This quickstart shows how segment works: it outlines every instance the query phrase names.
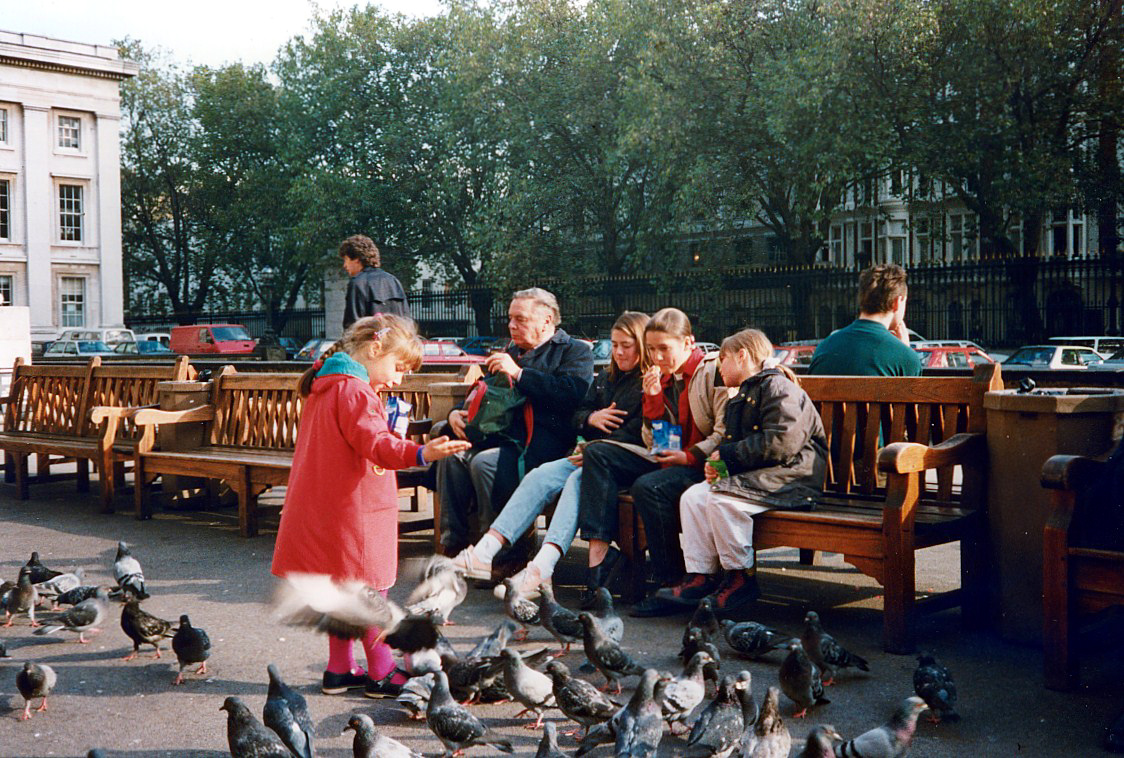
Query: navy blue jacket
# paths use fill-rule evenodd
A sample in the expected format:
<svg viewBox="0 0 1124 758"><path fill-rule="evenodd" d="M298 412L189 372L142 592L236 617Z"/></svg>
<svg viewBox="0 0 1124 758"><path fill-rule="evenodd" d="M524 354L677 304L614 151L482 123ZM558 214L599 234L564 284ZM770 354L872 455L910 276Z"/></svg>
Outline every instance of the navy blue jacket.
<svg viewBox="0 0 1124 758"><path fill-rule="evenodd" d="M377 267L367 266L349 280L346 292L343 325L345 330L358 319L380 313L389 313L407 318L411 316L406 294L399 280L391 274Z"/></svg>

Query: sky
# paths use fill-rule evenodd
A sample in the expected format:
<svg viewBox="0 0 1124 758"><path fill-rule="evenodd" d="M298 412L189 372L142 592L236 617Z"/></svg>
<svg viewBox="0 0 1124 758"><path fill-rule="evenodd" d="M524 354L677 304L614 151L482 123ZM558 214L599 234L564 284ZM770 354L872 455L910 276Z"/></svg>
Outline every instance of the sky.
<svg viewBox="0 0 1124 758"><path fill-rule="evenodd" d="M160 46L179 62L217 66L228 62L269 63L282 44L295 35L306 33L317 8L324 12L357 4L366 5L366 0L192 0L0 0L0 30L38 34L69 41L103 44L126 37L138 39L148 47ZM440 0L375 0L387 11L415 17L434 15L440 11Z"/></svg>

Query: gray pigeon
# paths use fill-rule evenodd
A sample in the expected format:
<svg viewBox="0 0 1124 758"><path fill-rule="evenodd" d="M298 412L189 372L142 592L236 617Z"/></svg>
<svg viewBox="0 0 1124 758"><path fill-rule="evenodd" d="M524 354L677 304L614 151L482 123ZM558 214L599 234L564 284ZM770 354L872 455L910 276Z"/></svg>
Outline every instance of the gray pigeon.
<svg viewBox="0 0 1124 758"><path fill-rule="evenodd" d="M615 683L617 695L621 692L620 679L626 676L639 675L645 670L629 656L619 644L608 638L589 612L583 612L578 616L583 626L583 644L587 658L606 679L606 689Z"/></svg>
<svg viewBox="0 0 1124 758"><path fill-rule="evenodd" d="M713 598L708 596L700 600L687 625L688 629L692 627L701 629L709 640L717 636L721 630L720 623L715 613Z"/></svg>
<svg viewBox="0 0 1124 758"><path fill-rule="evenodd" d="M505 648L508 641L517 629L515 622L509 619L504 619L490 635L479 642L468 654L466 658L482 658L498 656L501 650Z"/></svg>
<svg viewBox="0 0 1124 758"><path fill-rule="evenodd" d="M92 585L83 585L61 593L54 600L55 610L58 606L65 605L76 605L85 600L95 596L99 587Z"/></svg>
<svg viewBox="0 0 1124 758"><path fill-rule="evenodd" d="M10 658L12 656L8 652L6 646L3 641L0 641L0 659Z"/></svg>
<svg viewBox="0 0 1124 758"><path fill-rule="evenodd" d="M433 555L425 564L422 580L406 600L407 611L414 614L431 614L436 624L446 624L452 611L463 602L467 594L468 588L463 572L457 569L452 559L444 556Z"/></svg>
<svg viewBox="0 0 1124 758"><path fill-rule="evenodd" d="M55 571L48 568L40 562L38 551L33 551L29 560L24 566L28 570L30 577L30 581L34 584L38 584L49 580L57 576L61 575L62 572Z"/></svg>
<svg viewBox="0 0 1124 758"><path fill-rule="evenodd" d="M735 686L736 694L742 709L742 719L746 730L752 730L758 720L760 713L759 708L753 693L752 684L752 676L749 671L743 670L738 674Z"/></svg>
<svg viewBox="0 0 1124 758"><path fill-rule="evenodd" d="M930 711L930 719L934 724L943 721L956 722L961 719L955 708L957 693L955 683L949 670L937 662L933 656L925 652L917 656L918 665L913 675L914 689L917 695L925 701Z"/></svg>
<svg viewBox="0 0 1124 758"><path fill-rule="evenodd" d="M283 680L275 664L271 663L267 666L269 681L267 699L263 708L262 718L264 725L273 730L296 758L312 758L314 730L304 696L287 685Z"/></svg>
<svg viewBox="0 0 1124 758"><path fill-rule="evenodd" d="M194 673L206 675L206 662L210 656L211 650L211 643L205 630L199 627L193 627L187 614L181 614L179 626L172 638L172 647L179 665L179 672L172 685L182 684L183 678L183 671L185 667L198 663L200 667Z"/></svg>
<svg viewBox="0 0 1124 758"><path fill-rule="evenodd" d="M919 697L914 696L905 699L895 711L889 722L861 734L857 737L841 744L836 750L836 755L842 758L900 758L908 753L914 734L919 713L927 707L924 701Z"/></svg>
<svg viewBox="0 0 1124 758"><path fill-rule="evenodd" d="M716 696L701 713L692 727L687 742L688 747L697 745L707 749L707 755L719 758L727 758L737 747L745 727L743 719L743 707L737 696L736 678L730 674L722 678Z"/></svg>
<svg viewBox="0 0 1124 758"><path fill-rule="evenodd" d="M172 623L147 612L140 607L140 600L135 597L130 590L125 592L126 601L123 608L120 622L122 630L133 643L133 651L122 660L128 661L138 657L141 644L149 644L154 646L155 650L154 658L158 659L162 658L160 645L161 639L173 637Z"/></svg>
<svg viewBox="0 0 1124 758"><path fill-rule="evenodd" d="M526 713L533 713L537 718L529 728L540 728L544 710L555 705L551 679L544 674L527 666L518 652L510 648L506 648L499 654L504 664L504 680L506 688L515 700L524 706L524 710L516 714L516 718Z"/></svg>
<svg viewBox="0 0 1124 758"><path fill-rule="evenodd" d="M20 717L21 720L27 720L31 718L30 708L32 699L38 697L42 698L42 702L36 710L42 712L47 710L47 698L56 683L57 679L55 671L48 665L25 662L21 671L17 673L16 680L17 689L25 701L25 707Z"/></svg>
<svg viewBox="0 0 1124 758"><path fill-rule="evenodd" d="M708 653L700 651L691 658L681 676L673 678L666 684L661 705L665 719L674 735L676 724L685 724L688 717L705 698L704 666L713 660Z"/></svg>
<svg viewBox="0 0 1124 758"><path fill-rule="evenodd" d="M38 603L38 593L31 579L31 570L25 566L20 569L17 583L4 594L2 599L6 616L5 628L12 626L15 614L24 613L28 615L32 628L41 626L35 619L35 608ZM33 558L38 557L33 552Z"/></svg>
<svg viewBox="0 0 1124 758"><path fill-rule="evenodd" d="M84 569L79 568L71 573L64 573L42 582L36 584L36 589L41 597L54 599L63 593L81 586L85 576Z"/></svg>
<svg viewBox="0 0 1124 758"><path fill-rule="evenodd" d="M352 714L344 731L354 730L353 753L354 758L422 758L422 755L396 740L379 732L369 715L356 713Z"/></svg>
<svg viewBox="0 0 1124 758"><path fill-rule="evenodd" d="M401 691L395 700L408 710L412 719L419 720L424 719L435 677L433 671L424 675L412 677L403 683Z"/></svg>
<svg viewBox="0 0 1124 758"><path fill-rule="evenodd" d="M615 755L619 758L653 758L656 754L664 733L664 714L660 703L665 695L663 691L666 680L651 669L644 671L639 686L627 705L622 710L616 725L616 740Z"/></svg>
<svg viewBox="0 0 1124 758"><path fill-rule="evenodd" d="M611 700L594 685L584 680L571 676L567 667L560 661L552 660L547 665L547 672L552 681L552 689L557 707L569 718L583 727L583 737L593 725L605 722L617 712L619 705Z"/></svg>
<svg viewBox="0 0 1124 758"><path fill-rule="evenodd" d="M593 615L598 621L605 635L616 643L622 642L624 631L624 621L615 610L610 591L604 587L599 587L595 595Z"/></svg>
<svg viewBox="0 0 1124 758"><path fill-rule="evenodd" d="M842 739L833 726L829 725L817 725L811 732L806 740L805 746L798 758L835 758L834 742Z"/></svg>
<svg viewBox="0 0 1124 758"><path fill-rule="evenodd" d="M487 737L487 727L463 706L454 701L450 693L448 679L443 670L435 673L434 685L427 708L426 721L428 726L446 748L445 756L450 756L468 747L478 745L490 745L506 753L513 753L513 748L508 740Z"/></svg>
<svg viewBox="0 0 1124 758"><path fill-rule="evenodd" d="M823 631L818 614L813 611L808 611L805 617L805 627L801 640L806 653L812 662L820 668L824 686L830 686L833 682L836 668L846 668L854 666L864 671L870 671L868 662L863 658L846 650L829 634Z"/></svg>
<svg viewBox="0 0 1124 758"><path fill-rule="evenodd" d="M505 589L504 605L506 615L517 623L521 625L520 634L515 637L518 642L526 638L528 631L527 627L541 624L541 618L540 607L535 603L522 595L512 578L503 579L503 585Z"/></svg>
<svg viewBox="0 0 1124 758"><path fill-rule="evenodd" d="M678 657L684 666L695 654L701 650L701 645L708 643L710 641L708 636L705 631L698 627L689 626L685 628Z"/></svg>
<svg viewBox="0 0 1124 758"><path fill-rule="evenodd" d="M541 599L540 604L541 624L563 647L558 654L568 654L572 644L581 640L583 635L582 627L577 614L561 605L557 602L550 582L544 582L540 587Z"/></svg>
<svg viewBox="0 0 1124 758"><path fill-rule="evenodd" d="M741 753L744 758L786 758L790 754L792 738L779 712L779 690L775 687L770 687L761 708L760 715L754 728L742 736Z"/></svg>
<svg viewBox="0 0 1124 758"><path fill-rule="evenodd" d="M68 609L56 617L50 625L42 626L35 631L35 635L48 635L63 630L79 633L78 642L84 644L88 642L84 636L85 632L94 630L103 623L108 613L108 598L104 590L99 588L94 597L84 601Z"/></svg>
<svg viewBox="0 0 1124 758"><path fill-rule="evenodd" d="M773 650L783 648L793 639L759 623L750 621L744 622L736 622L724 619L721 623L724 637L728 645L735 651L742 655L752 659L756 659Z"/></svg>
<svg viewBox="0 0 1124 758"><path fill-rule="evenodd" d="M560 750L558 743L557 731L553 722L546 722L544 725L543 736L538 747L535 758L566 758L564 753Z"/></svg>
<svg viewBox="0 0 1124 758"><path fill-rule="evenodd" d="M274 733L259 722L241 699L232 696L226 698L220 709L228 711L227 728L228 745L232 758L290 758L291 754L289 750Z"/></svg>
<svg viewBox="0 0 1124 758"><path fill-rule="evenodd" d="M145 589L145 578L140 564L130 551L127 544L123 541L119 541L115 561L113 567L114 577L121 592L130 592L139 600L147 599L149 595Z"/></svg>
<svg viewBox="0 0 1124 758"><path fill-rule="evenodd" d="M786 696L800 708L793 714L793 718L804 718L807 710L810 706L831 703L823 696L824 691L819 668L807 656L800 641L794 640L789 643L790 652L781 665L779 676L781 688Z"/></svg>

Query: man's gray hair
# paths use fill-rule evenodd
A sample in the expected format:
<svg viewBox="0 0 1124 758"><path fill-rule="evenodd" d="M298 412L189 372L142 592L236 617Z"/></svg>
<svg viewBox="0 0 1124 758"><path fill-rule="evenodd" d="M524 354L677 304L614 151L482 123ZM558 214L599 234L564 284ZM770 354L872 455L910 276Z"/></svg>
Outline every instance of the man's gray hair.
<svg viewBox="0 0 1124 758"><path fill-rule="evenodd" d="M523 299L529 299L546 308L550 311L553 317L553 323L556 328L560 324L561 318L560 310L557 299L554 294L539 287L532 287L514 293L512 300Z"/></svg>

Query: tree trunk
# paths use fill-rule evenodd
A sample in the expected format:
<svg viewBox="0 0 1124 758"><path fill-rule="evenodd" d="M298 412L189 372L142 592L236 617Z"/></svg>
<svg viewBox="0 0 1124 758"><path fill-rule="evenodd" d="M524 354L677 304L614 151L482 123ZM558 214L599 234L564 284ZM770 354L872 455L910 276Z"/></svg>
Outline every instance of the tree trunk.
<svg viewBox="0 0 1124 758"><path fill-rule="evenodd" d="M494 294L490 288L481 287L469 290L470 305L473 310L477 333L481 335L489 335L497 333L491 315L494 299Z"/></svg>

